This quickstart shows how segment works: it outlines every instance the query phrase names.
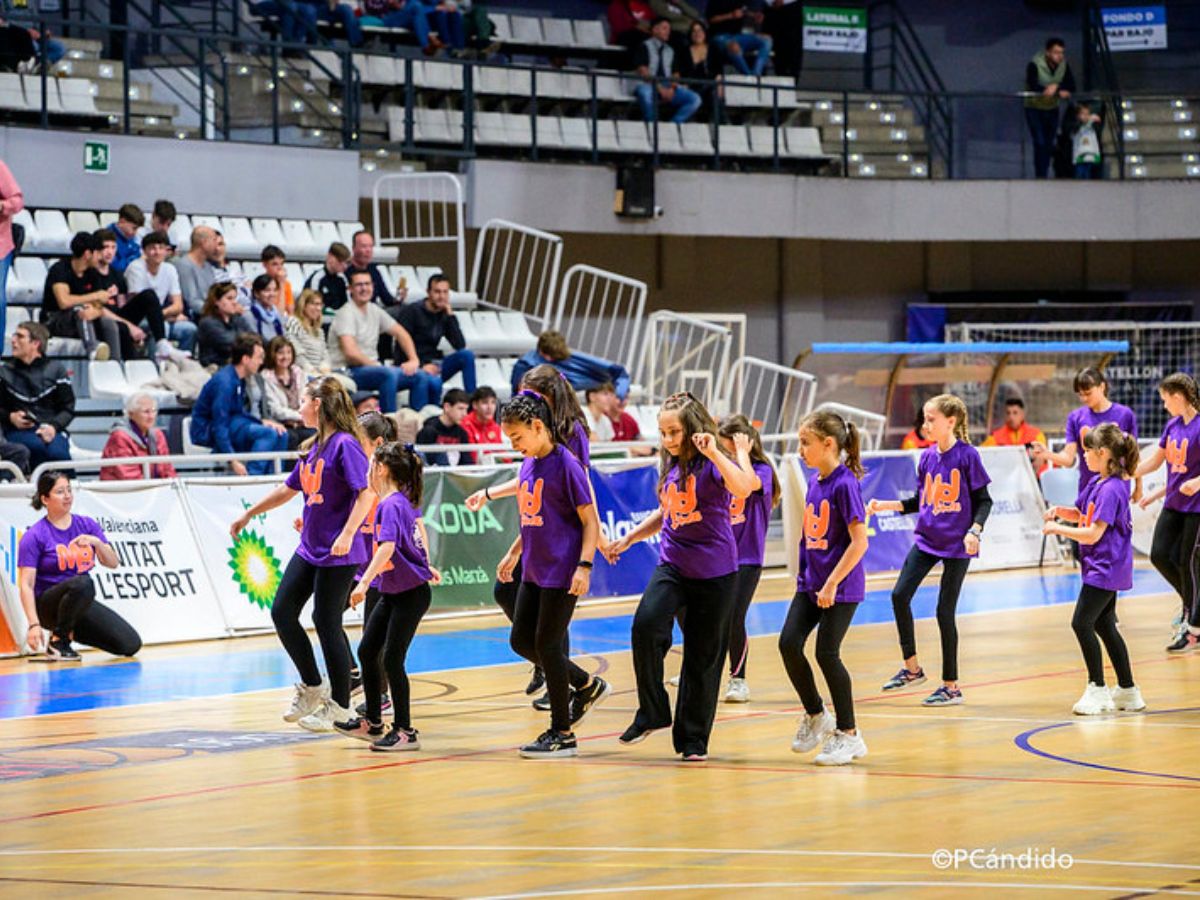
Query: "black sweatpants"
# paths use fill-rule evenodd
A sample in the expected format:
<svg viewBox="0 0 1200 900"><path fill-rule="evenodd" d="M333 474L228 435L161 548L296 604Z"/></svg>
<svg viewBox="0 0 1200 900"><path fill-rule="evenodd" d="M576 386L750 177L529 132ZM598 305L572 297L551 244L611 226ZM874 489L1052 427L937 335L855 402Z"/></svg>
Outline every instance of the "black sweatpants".
<svg viewBox="0 0 1200 900"><path fill-rule="evenodd" d="M925 552L914 545L910 550L892 593L892 603L903 657L906 661L917 653L911 602L922 581L939 561L943 566L936 615L941 638L942 660L942 679L947 682L958 681L957 657L958 637L955 616L958 599L970 562L969 558L943 558Z"/></svg>
<svg viewBox="0 0 1200 900"><path fill-rule="evenodd" d="M789 677L808 715L818 715L824 707L812 668L804 654L804 646L813 629L817 630L815 655L830 692L839 730L847 731L855 729L851 678L840 657L840 648L859 604L835 602L832 607L821 608L808 592L798 592L794 596L779 638L779 649Z"/></svg>
<svg viewBox="0 0 1200 900"><path fill-rule="evenodd" d="M585 687L590 679L589 674L567 657L564 640L578 598L565 589L542 588L530 582L522 582L517 595L509 644L515 652L544 670L551 708L551 727L558 732L571 732L570 692Z"/></svg>
<svg viewBox="0 0 1200 900"><path fill-rule="evenodd" d="M1134 682L1126 644L1118 629L1116 611L1117 593L1084 584L1081 588L1072 620L1072 626L1083 654L1088 673L1088 681L1102 687L1105 681L1101 641L1107 650L1118 680L1118 685L1123 688L1134 687Z"/></svg>
<svg viewBox="0 0 1200 900"><path fill-rule="evenodd" d="M512 580L506 583L498 580L494 582L493 593L494 599L511 623L514 619L517 597L522 581L522 563L519 559L512 573ZM570 657L570 638L569 629L563 634L563 652L565 656Z"/></svg>
<svg viewBox="0 0 1200 900"><path fill-rule="evenodd" d="M321 677L310 640L299 620L301 611L311 595L314 600L313 619L321 646L330 683L331 698L341 707L348 708L350 703L350 679L351 657L342 626L342 616L348 591L357 569L357 565L315 566L298 555L292 557L282 576L271 610L272 619L281 643L299 672L302 682L310 687L320 685Z"/></svg>
<svg viewBox="0 0 1200 900"><path fill-rule="evenodd" d="M369 612L359 648L359 655L368 721L379 723L381 716L382 675L386 672L391 697L395 727L405 729L411 729L410 688L405 666L406 656L420 621L431 605L432 593L429 584L422 584L406 592L379 594L378 601Z"/></svg>
<svg viewBox="0 0 1200 900"><path fill-rule="evenodd" d="M90 575L81 574L59 583L46 590L35 600L38 618L44 631L120 656L133 656L142 648L142 641L135 629L118 614L95 599L95 585Z"/></svg>
<svg viewBox="0 0 1200 900"><path fill-rule="evenodd" d="M688 579L670 564L660 563L655 569L635 613L632 626L632 656L637 683L639 707L634 720L644 728L662 728L672 723L669 697L663 685L663 663L671 645L673 624L678 611L683 611L683 660L673 725L673 746L677 753L707 753L707 746L715 715L729 635L729 620L733 609L736 572L712 579Z"/></svg>
<svg viewBox="0 0 1200 900"><path fill-rule="evenodd" d="M364 606L363 621L364 627L369 620L372 611L378 602L380 594L377 588L371 587L367 591ZM356 658L351 646L349 635L343 627L343 635L348 653L350 657L352 674L357 668ZM358 580L352 580L345 602L344 612L350 610L350 593Z"/></svg>
<svg viewBox="0 0 1200 900"><path fill-rule="evenodd" d="M135 325L146 323L146 328L156 341L160 342L166 339L166 329L161 303L154 289L147 289L137 294L130 296L125 304L118 308L112 308L115 315L124 320ZM134 358L139 350L133 340L129 329L122 324L119 328L122 354L125 359Z"/></svg>
<svg viewBox="0 0 1200 900"><path fill-rule="evenodd" d="M736 574L734 607L731 614L728 653L732 678L745 678L748 655L748 640L745 621L752 598L760 580L762 567L751 565L741 565Z"/></svg>
<svg viewBox="0 0 1200 900"><path fill-rule="evenodd" d="M1151 561L1157 570L1179 595L1185 619L1194 626L1200 627L1200 604L1197 599L1198 566L1200 566L1200 549L1196 546L1200 538L1200 513L1186 513L1164 507L1161 511L1154 530L1150 555Z"/></svg>

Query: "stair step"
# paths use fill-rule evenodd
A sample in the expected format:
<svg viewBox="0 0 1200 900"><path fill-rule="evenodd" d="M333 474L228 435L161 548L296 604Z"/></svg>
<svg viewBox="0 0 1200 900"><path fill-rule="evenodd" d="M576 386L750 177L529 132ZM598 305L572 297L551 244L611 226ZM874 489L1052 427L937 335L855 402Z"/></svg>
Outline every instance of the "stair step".
<svg viewBox="0 0 1200 900"><path fill-rule="evenodd" d="M111 80L119 82L123 79L123 63L118 61L99 59L77 59L63 58L52 69L53 74L68 77L80 77L95 80Z"/></svg>

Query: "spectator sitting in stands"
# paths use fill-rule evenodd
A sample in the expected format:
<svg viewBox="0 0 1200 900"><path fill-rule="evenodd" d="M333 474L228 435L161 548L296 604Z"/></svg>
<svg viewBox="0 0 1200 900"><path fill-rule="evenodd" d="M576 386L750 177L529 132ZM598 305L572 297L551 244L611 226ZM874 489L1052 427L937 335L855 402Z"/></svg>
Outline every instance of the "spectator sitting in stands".
<svg viewBox="0 0 1200 900"><path fill-rule="evenodd" d="M655 15L653 10L645 0L611 0L607 10L611 43L633 51L641 45L650 34Z"/></svg>
<svg viewBox="0 0 1200 900"><path fill-rule="evenodd" d="M913 429L902 439L901 449L907 450L916 449L924 449L936 443L925 436L924 408L922 404L918 404Z"/></svg>
<svg viewBox="0 0 1200 900"><path fill-rule="evenodd" d="M679 68L675 63L675 52L668 42L670 37L670 25L666 19L657 18L652 27L650 36L635 53L636 72L644 80L635 87L635 95L641 107L644 121L651 122L657 118L657 103L661 102L676 111L671 120L676 123L686 122L695 114L701 103L701 98L697 93L673 80L678 77Z"/></svg>
<svg viewBox="0 0 1200 900"><path fill-rule="evenodd" d="M465 390L471 394L476 388L475 354L468 349L457 318L451 309L451 287L449 279L441 272L430 277L427 286L427 296L423 302L406 304L400 307L395 317L411 336L423 369L431 378L430 391L432 396L440 396L445 381L461 371ZM444 337L455 351L444 357L439 346Z"/></svg>
<svg viewBox="0 0 1200 900"><path fill-rule="evenodd" d="M157 403L153 395L143 391L138 391L126 396L124 402L126 422L115 425L102 451L102 458L120 458L158 456L168 456L170 452L165 434L156 424L158 412ZM118 480L163 479L176 477L176 469L169 463L149 463L149 473L145 475L144 466L133 463L128 463L102 468L100 472L100 480Z"/></svg>
<svg viewBox="0 0 1200 900"><path fill-rule="evenodd" d="M279 308L279 293L278 282L268 273L262 273L255 278L251 286L252 299L249 318L253 325L253 330L266 342L285 333L287 316Z"/></svg>
<svg viewBox="0 0 1200 900"><path fill-rule="evenodd" d="M315 25L317 21L330 25L340 25L351 47L360 47L363 43L363 34L353 8L336 0L291 0L294 6L310 25ZM307 27L303 33L306 40L309 35Z"/></svg>
<svg viewBox="0 0 1200 900"><path fill-rule="evenodd" d="M198 319L210 288L216 280L217 271L211 263L217 252L217 232L208 226L200 225L193 229L190 238L190 247L187 253L173 257L171 261L176 268L186 311L191 318Z"/></svg>
<svg viewBox="0 0 1200 900"><path fill-rule="evenodd" d="M429 12L429 23L437 33L441 40L456 54L465 49L466 43L463 15L456 0L436 0Z"/></svg>
<svg viewBox="0 0 1200 900"><path fill-rule="evenodd" d="M13 217L24 209L24 199L22 189L6 164L0 159L0 341L6 340L7 285L8 277L15 259L16 249L13 232ZM0 356L5 348L0 344Z"/></svg>
<svg viewBox="0 0 1200 900"><path fill-rule="evenodd" d="M442 399L442 413L426 420L417 436L416 445L458 445L471 443L469 434L461 424L468 413L470 396L462 389L452 389L447 391ZM424 453L427 464L434 466L452 466L471 461L473 454L467 454L468 459L462 460L463 455L458 451L450 451L445 453L429 452Z"/></svg>
<svg viewBox="0 0 1200 900"><path fill-rule="evenodd" d="M239 334L231 350L231 364L219 369L203 388L192 411L191 438L196 445L211 447L215 452L223 454L285 451L288 447L287 429L281 423L263 418L261 397L258 408L251 408L246 379L257 374L265 359L262 339L257 334ZM239 476L248 474L259 475L267 474L271 469L270 461L258 460L247 463L236 460L229 463L232 471Z"/></svg>
<svg viewBox="0 0 1200 900"><path fill-rule="evenodd" d="M721 59L709 42L707 29L702 21L692 21L688 35L689 43L679 51L678 59L680 76L686 80L707 81L711 82L723 78ZM714 85L691 85L691 89L700 94L705 106L711 106ZM720 87L715 88L720 93Z"/></svg>
<svg viewBox="0 0 1200 900"><path fill-rule="evenodd" d="M491 387L481 385L470 395L470 412L463 418L461 425L468 434L471 444L499 444L503 442L503 433L496 416L498 404L497 395Z"/></svg>
<svg viewBox="0 0 1200 900"><path fill-rule="evenodd" d="M170 229L178 215L175 205L170 201L163 198L155 201L151 214L149 224L140 229L137 236L139 240L152 231L159 232L168 238L168 244L170 251L169 257L174 257L177 248L170 240Z"/></svg>
<svg viewBox="0 0 1200 900"><path fill-rule="evenodd" d="M329 247L323 269L314 271L305 281L304 290L316 290L322 298L324 308L335 312L348 302L348 284L345 272L351 257L350 251L343 243L334 242Z"/></svg>
<svg viewBox="0 0 1200 900"><path fill-rule="evenodd" d="M264 393L264 417L280 422L288 429L288 449L293 449L316 432L304 426L299 410L302 399L303 388L307 380L295 362L295 349L286 337L275 337L267 344L264 365L260 372L247 381L249 394L253 403L256 392Z"/></svg>
<svg viewBox="0 0 1200 900"><path fill-rule="evenodd" d="M242 312L248 315L249 307L251 303L251 280L243 274L230 272L228 266L226 242L222 234L218 231L216 235L214 254L211 262L214 272L214 283L232 283L238 290L238 299Z"/></svg>
<svg viewBox="0 0 1200 900"><path fill-rule="evenodd" d="M623 366L581 353L571 353L563 334L555 331L546 331L539 336L536 349L527 353L518 360L512 372L512 386L514 394L520 390L521 380L527 371L540 364L548 364L559 370L576 390L585 390L590 387L607 382L614 384L617 397L623 400L628 395L630 384L630 375Z"/></svg>
<svg viewBox="0 0 1200 900"><path fill-rule="evenodd" d="M285 324L285 335L290 339L297 353L297 363L308 377L332 373L332 365L323 325L323 304L321 296L316 290L306 289L298 297L296 315L289 317ZM346 378L344 383L348 391L354 391L354 383Z"/></svg>
<svg viewBox="0 0 1200 900"><path fill-rule="evenodd" d="M147 336L152 336L159 352L166 355L171 347L166 341L166 325L158 296L152 291L145 291L130 297L126 277L111 268L116 249L115 239L110 229L101 229L93 234L101 247L96 257L95 268L101 277L100 287L106 289L111 285L116 285L117 293L105 301L104 317L114 319L118 328L120 348L120 359L130 359L145 356ZM140 325L144 320L147 324L145 330Z"/></svg>
<svg viewBox="0 0 1200 900"><path fill-rule="evenodd" d="M381 412L378 393L374 391L352 391L351 398L356 414L360 416L369 412Z"/></svg>
<svg viewBox="0 0 1200 900"><path fill-rule="evenodd" d="M315 10L297 3L293 0L257 0L248 4L251 15L260 17L277 19L280 40L287 43L306 43L309 37L308 28L310 21L315 25ZM293 52L284 50L286 55ZM313 18L308 18L311 12Z"/></svg>
<svg viewBox="0 0 1200 900"><path fill-rule="evenodd" d="M53 65L62 59L66 53L65 45L61 42L53 39L48 29L42 30L15 23L10 23L0 15L0 70L17 71L22 68L31 73L37 71L43 55L47 66ZM9 4L5 4L0 10L1 13Z"/></svg>
<svg viewBox="0 0 1200 900"><path fill-rule="evenodd" d="M269 245L262 250L261 260L265 274L270 275L276 282L278 290L277 306L282 312L290 315L294 309L294 301L292 288L286 272L286 258L284 252L278 247L274 245Z"/></svg>
<svg viewBox="0 0 1200 900"><path fill-rule="evenodd" d="M113 267L117 272L124 273L129 264L142 257L142 245L137 233L145 224L144 212L134 204L124 204L118 211L118 220L109 226L117 239L117 251L113 261Z"/></svg>
<svg viewBox="0 0 1200 900"><path fill-rule="evenodd" d="M30 450L22 444L7 441L0 437L0 461L13 464L25 476L30 475ZM18 479L9 472L0 468L0 482L14 481Z"/></svg>
<svg viewBox="0 0 1200 900"><path fill-rule="evenodd" d="M740 74L757 77L763 74L770 59L772 47L772 38L759 33L764 21L763 0L708 0L707 13L712 42L722 55ZM747 60L753 56L753 65Z"/></svg>
<svg viewBox="0 0 1200 900"><path fill-rule="evenodd" d="M369 274L373 285L373 293L372 300L394 314L396 306L405 302L406 298L403 293L397 298L390 293L377 263L373 261L375 242L372 234L364 229L355 233L352 238L352 260L344 272L348 282L356 272L365 272Z"/></svg>
<svg viewBox="0 0 1200 900"><path fill-rule="evenodd" d="M51 335L82 340L88 356L98 360L107 360L112 353L120 354L120 328L112 318L104 316L105 304L117 295L118 287L102 278L93 265L103 247L91 233L79 232L70 241L71 256L51 264L44 284L41 317Z"/></svg>
<svg viewBox="0 0 1200 900"><path fill-rule="evenodd" d="M1048 445L1043 431L1028 423L1026 417L1024 401L1020 397L1012 396L1005 400L1005 423L990 434L981 446L1023 446L1028 450L1030 444ZM1048 461L1043 460L1040 468L1030 453L1030 457L1039 476L1049 465Z"/></svg>
<svg viewBox="0 0 1200 900"><path fill-rule="evenodd" d="M130 263L126 269L125 275L131 298L135 299L144 291L152 291L161 305L166 337L176 342L182 352L190 354L195 342L197 327L186 316L177 268L165 262L169 249L169 240L160 232L151 231L142 239L143 257ZM165 347L165 342L161 342L155 353L160 356L169 355L170 347Z"/></svg>
<svg viewBox="0 0 1200 900"><path fill-rule="evenodd" d="M422 370L412 339L406 330L379 306L371 301L375 287L368 272L357 271L350 275L351 302L336 313L328 337L331 360L335 368L346 368L359 389L380 390L381 410L388 414L397 409L396 396L401 389L408 388L410 406L419 410L437 396L430 393L431 376ZM379 362L378 343L382 335L389 335L399 343L405 359L398 367L383 365Z"/></svg>
<svg viewBox="0 0 1200 900"><path fill-rule="evenodd" d="M613 442L632 442L644 440L637 420L625 410L625 401L616 399L616 414L612 417L614 434ZM656 451L650 447L639 447L629 449L630 456L652 456Z"/></svg>
<svg viewBox="0 0 1200 900"><path fill-rule="evenodd" d="M75 399L70 376L61 362L47 359L44 354L50 334L42 324L29 322L17 326L12 338L13 360L0 366L0 424L7 441L22 445L29 453L28 465L35 469L44 462L70 460L70 448L66 431L75 414Z"/></svg>
<svg viewBox="0 0 1200 900"><path fill-rule="evenodd" d="M420 0L362 0L363 15L360 20L360 25L379 25L390 28L403 28L412 32L418 43L427 55L432 55L447 45L438 35L431 33L429 17L431 9Z"/></svg>
<svg viewBox="0 0 1200 900"><path fill-rule="evenodd" d="M1065 43L1061 38L1052 37L1047 40L1043 51L1038 53L1026 66L1025 79L1025 91L1034 95L1025 99L1025 113L1033 144L1035 177L1041 179L1047 178L1059 127L1059 99L1069 99L1075 90L1074 77L1065 58Z"/></svg>
<svg viewBox="0 0 1200 900"><path fill-rule="evenodd" d="M590 432L590 438L593 443L607 443L614 440L614 432L612 414L619 402L616 396L614 386L608 381L586 389L584 411Z"/></svg>
<svg viewBox="0 0 1200 900"><path fill-rule="evenodd" d="M1097 127L1101 121L1101 116L1092 113L1089 103L1081 102L1076 105L1075 113L1067 127L1072 143L1072 158L1076 180L1095 180L1101 178L1101 148Z"/></svg>
<svg viewBox="0 0 1200 900"><path fill-rule="evenodd" d="M214 284L210 287L200 314L196 341L200 365L214 369L229 364L231 349L239 333L254 332L254 325L241 311L236 287L229 282Z"/></svg>
<svg viewBox="0 0 1200 900"><path fill-rule="evenodd" d="M699 20L703 19L703 15L693 6L684 0L646 0L655 16L667 19L671 28L670 42L677 52L681 52L687 47L692 23Z"/></svg>

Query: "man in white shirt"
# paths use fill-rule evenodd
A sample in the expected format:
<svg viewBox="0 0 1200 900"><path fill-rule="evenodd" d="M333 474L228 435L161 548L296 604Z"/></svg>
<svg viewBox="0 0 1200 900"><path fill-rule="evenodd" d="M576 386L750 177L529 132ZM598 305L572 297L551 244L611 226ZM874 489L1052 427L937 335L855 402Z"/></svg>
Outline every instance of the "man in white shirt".
<svg viewBox="0 0 1200 900"><path fill-rule="evenodd" d="M612 420L612 410L618 402L613 384L608 382L588 388L585 392L586 405L584 409L593 443L607 443L614 441L614 430Z"/></svg>
<svg viewBox="0 0 1200 900"><path fill-rule="evenodd" d="M375 292L375 287L370 273L361 269L350 274L350 302L338 310L331 325L328 338L331 361L334 368L344 368L361 390L378 390L380 394L380 408L385 413L396 412L396 393L406 388L409 392L409 405L416 411L440 399L434 392L434 377L422 370L412 338L407 331L380 306L371 302ZM385 334L390 335L399 346L405 361L399 366L381 365L378 354L379 338Z"/></svg>
<svg viewBox="0 0 1200 900"><path fill-rule="evenodd" d="M135 296L149 290L154 292L162 308L167 338L176 342L182 351L190 353L195 341L197 326L186 318L178 273L175 267L164 263L171 249L167 237L160 232L154 231L142 238L143 256L139 259L131 262L124 273L130 297ZM156 347L156 356L166 355L170 348L164 349Z"/></svg>

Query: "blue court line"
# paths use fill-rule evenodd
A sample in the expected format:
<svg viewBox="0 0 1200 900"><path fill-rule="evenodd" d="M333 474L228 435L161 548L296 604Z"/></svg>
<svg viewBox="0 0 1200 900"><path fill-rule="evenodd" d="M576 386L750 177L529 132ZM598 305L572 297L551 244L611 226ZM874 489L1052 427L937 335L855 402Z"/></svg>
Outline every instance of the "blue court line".
<svg viewBox="0 0 1200 900"><path fill-rule="evenodd" d="M297 677L289 660L280 646L214 654L190 653L174 658L156 658L104 665L28 664L26 670L0 675L0 719L219 696L290 687ZM509 648L507 626L436 634L418 634L408 654L407 669L412 674L509 664L521 661ZM964 585L957 610L964 614L1048 606L1075 601L1080 582L1077 574L1031 574L1002 579L969 580ZM571 627L572 655L616 653L630 649L631 614L577 620ZM790 600L753 603L746 620L750 637L777 634L783 625ZM869 591L855 618L855 626L893 621L889 589ZM1132 590L1121 596L1130 599L1171 590L1155 571L1137 569ZM915 618L930 618L935 614L938 586L920 587L912 604Z"/></svg>

